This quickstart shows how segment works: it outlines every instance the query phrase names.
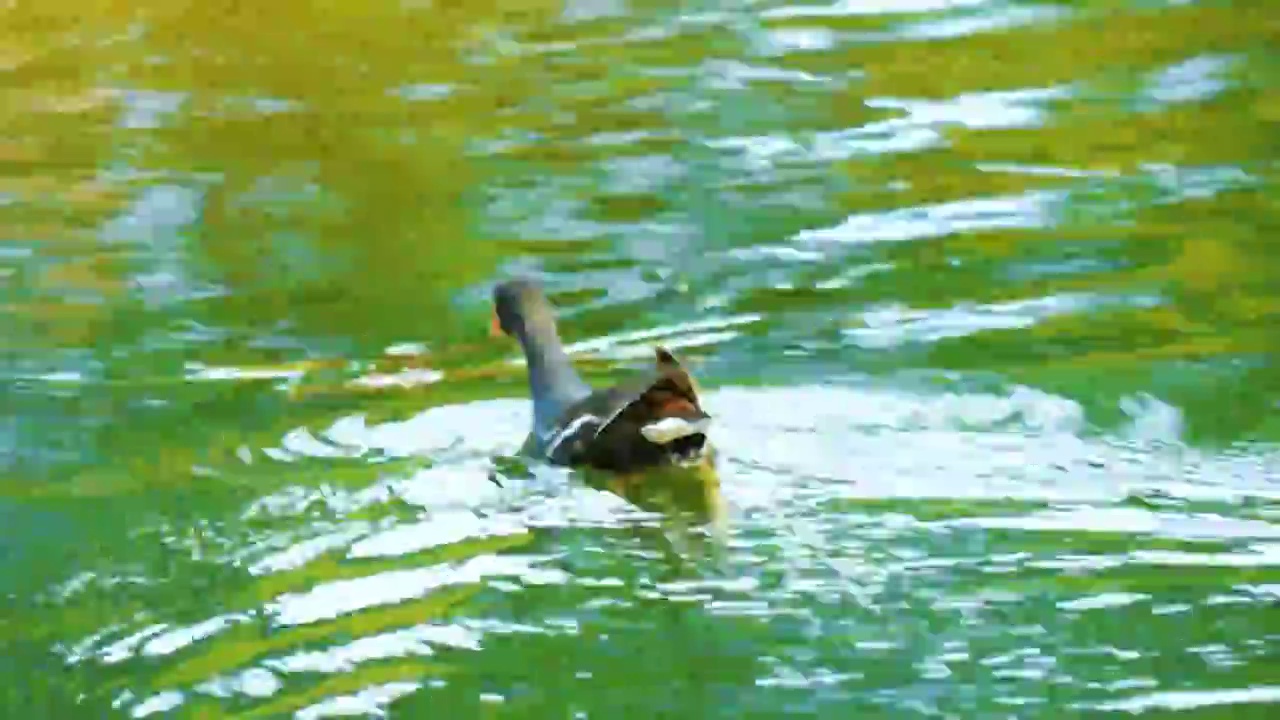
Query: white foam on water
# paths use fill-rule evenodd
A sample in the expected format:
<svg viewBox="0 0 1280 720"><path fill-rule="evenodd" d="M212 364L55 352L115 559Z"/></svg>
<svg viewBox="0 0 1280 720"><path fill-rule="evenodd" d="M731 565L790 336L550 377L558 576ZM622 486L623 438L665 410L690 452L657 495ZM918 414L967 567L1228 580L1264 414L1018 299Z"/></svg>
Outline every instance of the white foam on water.
<svg viewBox="0 0 1280 720"><path fill-rule="evenodd" d="M113 664L118 663L133 656L140 645L151 637L159 634L169 627L167 624L153 624L126 637L116 641L98 650L96 654L104 664ZM83 655L88 648L80 648L78 655Z"/></svg>
<svg viewBox="0 0 1280 720"><path fill-rule="evenodd" d="M298 368L247 368L232 366L210 366L199 363L187 363L185 378L190 381L232 381L266 379L296 380L302 378L306 371Z"/></svg>
<svg viewBox="0 0 1280 720"><path fill-rule="evenodd" d="M337 673L353 671L360 663L387 659L434 655L436 645L457 649L480 650L480 633L457 625L420 624L412 627L360 638L344 645L329 647L322 650L300 652L266 661L271 668L284 673Z"/></svg>
<svg viewBox="0 0 1280 720"><path fill-rule="evenodd" d="M185 697L183 693L175 690L167 690L154 695L134 706L129 714L134 718L144 718L155 714L168 712L175 709L183 703Z"/></svg>
<svg viewBox="0 0 1280 720"><path fill-rule="evenodd" d="M948 308L911 308L898 303L874 306L859 314L863 326L847 328L841 333L863 348L889 348L908 342L932 342L943 339L962 337L988 330L1029 328L1049 318L1086 312L1108 306L1128 306L1149 307L1159 305L1159 297L1106 295L1090 293L1066 293L1056 295L985 304L960 303Z"/></svg>
<svg viewBox="0 0 1280 720"><path fill-rule="evenodd" d="M1161 710L1184 711L1207 707L1253 704L1263 704L1280 703L1280 686L1263 686L1249 688L1231 689L1165 691L1136 695L1126 699L1093 704L1085 706L1095 710L1136 714Z"/></svg>
<svg viewBox="0 0 1280 720"><path fill-rule="evenodd" d="M763 316L753 313L723 317L716 317L633 331L620 332L570 344L565 347L566 352L577 355L605 354L621 346L632 346L644 342L643 351L652 357L654 345L664 345L670 347L680 347L680 339L690 336L697 337L708 331L718 333L727 331L732 328L755 323L761 320ZM706 344L704 341L695 344Z"/></svg>
<svg viewBox="0 0 1280 720"><path fill-rule="evenodd" d="M303 708L295 713L296 720L316 720L320 718L357 716L386 717L384 707L396 699L416 691L421 687L421 683L413 682L392 682L367 687L355 694L336 696Z"/></svg>
<svg viewBox="0 0 1280 720"><path fill-rule="evenodd" d="M1002 229L1030 229L1046 227L1054 222L1056 209L1066 198L1065 192L1029 191L1022 194L951 201L933 205L899 208L878 212L857 213L850 215L842 222L832 227L802 230L793 237L796 242L826 242L853 243L899 242L938 237L958 233Z"/></svg>
<svg viewBox="0 0 1280 720"><path fill-rule="evenodd" d="M1223 54L1202 54L1173 64L1150 74L1144 94L1149 100L1162 105L1168 105L1209 100L1227 89L1229 80L1228 74L1239 58Z"/></svg>
<svg viewBox="0 0 1280 720"><path fill-rule="evenodd" d="M225 698L235 695L241 695L252 698L263 698L271 696L283 688L283 681L268 669L256 667L251 667L241 672L228 676L219 676L195 686L196 691L206 695Z"/></svg>
<svg viewBox="0 0 1280 720"><path fill-rule="evenodd" d="M865 102L868 108L897 111L901 115L839 130L827 130L799 135L794 133L717 137L702 141L710 148L738 154L746 166L756 171L773 170L783 164L807 163L822 166L861 155L878 155L913 152L945 144L944 130L952 126L978 130L1011 129L1044 125L1049 116L1048 104L1053 101L1070 97L1076 90L1068 85L1043 88L1023 88L1010 90L968 93L944 100L885 96L868 98ZM947 205L933 212L958 212L965 207ZM984 202L978 199L957 202L972 204ZM901 213L919 212L908 209Z"/></svg>
<svg viewBox="0 0 1280 720"><path fill-rule="evenodd" d="M194 643L213 636L232 626L250 620L249 616L244 614L231 614L214 617L186 627L175 628L148 640L141 650L142 655L153 657L171 654L189 646Z"/></svg>
<svg viewBox="0 0 1280 720"><path fill-rule="evenodd" d="M293 543L283 549L261 557L248 566L248 571L254 575L270 574L299 568L328 552L347 546L357 539L369 533L371 528L367 522L355 522L334 530Z"/></svg>
<svg viewBox="0 0 1280 720"><path fill-rule="evenodd" d="M267 604L265 610L278 625L285 626L309 624L377 606L390 605L421 597L433 590L449 586L480 582L501 577L512 578L529 584L560 583L568 578L562 571L535 567L538 558L513 555L480 555L456 564L384 572L357 578L325 582L305 592L284 594Z"/></svg>
<svg viewBox="0 0 1280 720"><path fill-rule="evenodd" d="M427 368L411 368L392 373L376 373L365 375L350 381L351 385L358 387L375 388L405 388L430 384L439 382L445 378L444 372Z"/></svg>
<svg viewBox="0 0 1280 720"><path fill-rule="evenodd" d="M1082 597L1067 601L1061 601L1057 603L1058 609L1066 611L1083 611L1121 607L1150 599L1150 595L1143 593L1117 592L1110 592Z"/></svg>
<svg viewBox="0 0 1280 720"><path fill-rule="evenodd" d="M829 5L806 4L802 5L788 5L766 10L760 15L768 19L823 18L863 15L896 14L919 14L966 8L973 8L987 4L992 0L839 0Z"/></svg>
<svg viewBox="0 0 1280 720"><path fill-rule="evenodd" d="M510 518L501 516L482 518L467 510L433 513L429 518L417 523L396 526L365 538L352 545L347 557L357 558L383 557L404 555L428 549L462 542L469 539L527 534L527 530L523 525Z"/></svg>
<svg viewBox="0 0 1280 720"><path fill-rule="evenodd" d="M1005 31L1027 25L1052 22L1068 18L1072 13L1071 9L1049 5L1005 5L992 8L987 12L956 17L933 18L917 21L895 29L891 34L895 38L917 40L937 40L964 37L986 32Z"/></svg>

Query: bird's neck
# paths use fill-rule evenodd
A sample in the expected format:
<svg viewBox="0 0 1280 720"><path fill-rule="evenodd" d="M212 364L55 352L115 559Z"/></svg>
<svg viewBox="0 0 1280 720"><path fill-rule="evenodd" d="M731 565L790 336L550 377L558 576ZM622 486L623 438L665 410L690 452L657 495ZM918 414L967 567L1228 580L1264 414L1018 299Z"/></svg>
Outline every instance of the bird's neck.
<svg viewBox="0 0 1280 720"><path fill-rule="evenodd" d="M537 430L551 428L567 406L589 394L589 388L576 372L552 322L536 321L528 323L519 338L527 361L530 391L534 401L534 423Z"/></svg>

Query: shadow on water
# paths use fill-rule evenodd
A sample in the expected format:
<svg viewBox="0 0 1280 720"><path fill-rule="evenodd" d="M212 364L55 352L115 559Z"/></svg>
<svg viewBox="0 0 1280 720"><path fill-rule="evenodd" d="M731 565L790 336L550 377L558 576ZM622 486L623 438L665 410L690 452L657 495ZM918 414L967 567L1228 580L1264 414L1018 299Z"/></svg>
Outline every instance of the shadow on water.
<svg viewBox="0 0 1280 720"><path fill-rule="evenodd" d="M0 15L0 386L0 715L20 717L433 715L771 717L787 714L994 717L1091 713L1265 713L1276 704L1280 543L1275 230L1280 84L1269 3L939 1L709 4L520 1L515 3L9 3ZM717 473L626 480L511 461L528 423L523 368L486 337L488 282L517 272L540 275L563 312L563 331L586 376L604 383L663 343L692 360L716 423Z"/></svg>

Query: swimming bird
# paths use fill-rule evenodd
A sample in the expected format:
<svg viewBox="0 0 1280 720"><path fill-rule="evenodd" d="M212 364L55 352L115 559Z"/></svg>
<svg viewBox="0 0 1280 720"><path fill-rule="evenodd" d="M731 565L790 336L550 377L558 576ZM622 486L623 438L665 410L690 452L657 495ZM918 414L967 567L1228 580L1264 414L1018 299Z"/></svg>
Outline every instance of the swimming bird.
<svg viewBox="0 0 1280 720"><path fill-rule="evenodd" d="M554 308L536 281L517 279L498 283L493 292L493 334L511 337L520 343L526 360L533 412L532 429L520 452L558 465L591 467L618 472L633 472L652 467L686 464L703 459L709 448L707 437L712 418L701 408L695 382L674 355L662 346L655 347L654 367L613 386L596 390L581 379L564 349L558 333Z"/></svg>

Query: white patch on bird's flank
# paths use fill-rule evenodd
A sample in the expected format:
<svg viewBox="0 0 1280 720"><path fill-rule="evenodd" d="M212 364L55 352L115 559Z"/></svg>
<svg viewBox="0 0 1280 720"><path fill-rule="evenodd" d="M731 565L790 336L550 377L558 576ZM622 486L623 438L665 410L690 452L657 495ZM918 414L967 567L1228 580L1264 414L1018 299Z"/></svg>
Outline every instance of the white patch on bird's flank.
<svg viewBox="0 0 1280 720"><path fill-rule="evenodd" d="M594 415L586 414L578 417L562 429L552 435L549 440L545 453L548 457L552 456L558 446L566 440L570 438L584 425L591 422L599 423L600 419Z"/></svg>
<svg viewBox="0 0 1280 720"><path fill-rule="evenodd" d="M650 442L661 445L666 444L683 437L706 432L710 424L710 418L704 418L694 421L676 417L669 417L641 427L640 433Z"/></svg>

